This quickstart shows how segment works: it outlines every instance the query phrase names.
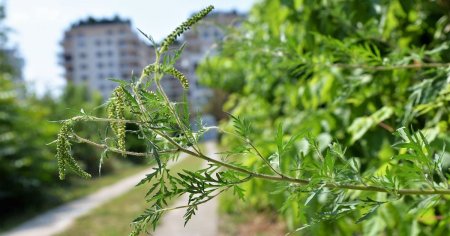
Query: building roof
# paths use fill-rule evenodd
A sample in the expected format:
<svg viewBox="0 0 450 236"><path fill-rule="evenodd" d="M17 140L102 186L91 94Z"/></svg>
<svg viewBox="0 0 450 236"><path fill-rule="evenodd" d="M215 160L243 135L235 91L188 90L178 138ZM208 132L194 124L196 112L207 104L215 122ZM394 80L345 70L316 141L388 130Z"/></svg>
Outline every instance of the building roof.
<svg viewBox="0 0 450 236"><path fill-rule="evenodd" d="M114 16L113 18L103 18L97 19L91 16L79 21L73 24L72 23L72 28L76 27L87 26L101 25L116 24L124 24L131 25L131 21L128 19L123 19L118 16Z"/></svg>

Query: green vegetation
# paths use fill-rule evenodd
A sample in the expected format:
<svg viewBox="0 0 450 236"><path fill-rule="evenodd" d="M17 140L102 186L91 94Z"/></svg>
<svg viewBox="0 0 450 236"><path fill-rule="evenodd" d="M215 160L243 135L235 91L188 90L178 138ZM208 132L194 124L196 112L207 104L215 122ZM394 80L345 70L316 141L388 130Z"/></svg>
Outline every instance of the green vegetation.
<svg viewBox="0 0 450 236"><path fill-rule="evenodd" d="M114 182L122 177L144 168L135 166L130 163L146 163L145 159L141 157L135 158L128 158L124 161L113 160L109 161L105 155L101 173L105 178L97 178L89 182L81 182L76 178L69 178L67 182L63 183L57 179L57 165L54 160L54 146L48 144L53 141L58 132L59 126L56 121L60 120L71 114L79 113L79 107L83 107L85 113L99 115L105 114L102 109L97 109L104 103L99 95L90 93L86 87L78 87L68 84L60 97L54 98L49 95L43 97L39 97L27 91L25 86L14 81L15 71L9 64L3 48L7 39L7 31L3 24L3 6L0 2L0 203L1 207L0 218L0 230L5 230L45 210L93 191L101 187ZM73 144L71 152L80 157L82 167L94 176L99 176L99 158L102 154L102 150L96 147L87 147ZM81 126L83 137L97 137L100 126ZM132 139L128 139L128 150L139 150L143 147ZM115 167L122 171L114 176L107 176L115 171ZM78 111L72 111L76 106Z"/></svg>
<svg viewBox="0 0 450 236"><path fill-rule="evenodd" d="M189 204L177 208L186 208L185 221L189 221L200 205L226 191L232 191L237 199L246 199L251 209L264 208L280 211L292 233L301 232L307 235L397 234L414 235L443 235L450 230L446 213L449 209L449 143L448 134L450 90L447 33L449 6L442 2L419 1L418 5L402 0L385 2L337 1L266 1L256 5L248 22L231 34L224 43L220 54L201 65L200 71L205 83L231 93L225 108L231 111L230 120L222 125L224 150L219 161L201 152L198 143L203 133L218 127L206 127L199 121L199 130L193 130L187 102L172 103L161 86L161 79L178 79L184 88L188 88L185 77L173 69L182 49L175 52L167 51L169 44L192 25L211 11L209 7L190 18L167 37L156 52L156 61L142 70L142 75L130 81L118 81L118 87L108 103L108 118L82 113L63 121L57 141L59 145L57 152L60 176L64 176L66 169L71 169L81 176L87 176L68 150L76 142L102 147L106 153L151 157L158 165L140 184L151 183L146 193L147 209L132 222L133 228L131 235L137 235L150 227L155 228L163 213L172 209L168 207L168 201L183 194L189 194ZM181 152L209 162L209 167L194 171L184 170L175 175L166 163ZM109 124L112 131L96 139L83 137L79 124ZM147 147L143 152L132 152L123 148L123 137L138 136ZM125 124L132 124L138 129L131 132ZM232 210L241 204L233 204Z"/></svg>
<svg viewBox="0 0 450 236"><path fill-rule="evenodd" d="M76 236L81 235L86 235L84 236L93 235L97 236L103 235L108 236L121 235L125 235L129 233L131 229L130 222L148 205L144 198L147 191L147 187L143 185L135 188L131 191L94 210L89 214L77 220L70 228L60 235L68 236L72 235ZM193 170L199 167L202 162L198 159L194 159L188 157L179 162L176 166L172 167L172 171L177 172L182 169ZM154 184L154 181L148 184Z"/></svg>
<svg viewBox="0 0 450 236"><path fill-rule="evenodd" d="M29 219L45 211L64 203L69 202L95 192L103 187L108 186L117 182L125 177L135 174L150 167L141 165L137 166L129 163L124 163L116 162L116 166L122 170L114 174L106 175L99 178L94 178L88 181L84 180L76 179L71 180L70 185L59 185L48 189L46 194L50 197L50 201L41 202L36 206L26 205L25 208L21 208L20 213L10 214L7 218L3 220L0 228L0 232L8 230Z"/></svg>
<svg viewBox="0 0 450 236"><path fill-rule="evenodd" d="M8 78L0 76L0 104L1 110L0 127L1 133L0 144L0 183L1 189L0 200L3 210L0 214L0 229L6 229L31 217L42 211L82 196L132 173L146 167L136 166L132 163L145 163L142 157L136 158L129 158L125 161L115 160L105 160L101 171L102 177L89 182L82 182L76 178L70 178L65 184L57 179L57 166L54 160L54 147L50 145L58 131L58 123L53 121L59 120L68 113L74 113L67 107L82 106L87 111L95 111L92 113L101 114L95 108L102 103L97 96L97 102L92 102L88 91L81 87L68 86L58 101L50 97L38 98L30 95L18 96L18 90ZM96 147L86 147L75 144L71 151L80 157L82 166L93 176L99 177L99 159L102 154L102 150ZM98 134L98 126L83 126L83 136L94 136ZM139 145L134 145L130 138L130 147L139 150ZM109 177L117 169L122 170Z"/></svg>
<svg viewBox="0 0 450 236"><path fill-rule="evenodd" d="M444 29L449 27L449 5L444 1L397 1L263 1L254 7L248 20L241 28L231 30L230 35L222 45L220 55L204 61L199 70L203 82L209 86L226 91L230 96L224 108L235 116L248 121L252 128L247 137L263 156L289 176L303 176L316 183L304 194L305 189L254 180L243 185L247 198L246 207L239 209L234 199L226 203L229 212L263 209L273 209L283 215L291 231L305 225L313 225L302 232L307 235L314 235L362 233L375 236L381 233L413 235L419 233L426 235L439 235L449 231L448 198L441 196L410 197L402 195L400 189L407 187L422 189L448 189L449 147L449 104L450 96L448 32ZM331 191L327 184L358 182L364 185L384 186L389 193L368 194L360 191ZM268 166L250 145L237 158L255 170ZM242 140L226 134L222 141L223 146L237 150L242 149ZM293 137L297 138L290 150L281 152L276 140L286 142ZM230 131L237 120L231 119L221 127ZM348 169L339 166L338 162L353 167ZM353 210L363 201L364 208ZM356 170L362 174L349 174ZM318 173L304 174L312 170ZM296 136L306 132L306 136ZM396 135L391 134L399 128Z"/></svg>

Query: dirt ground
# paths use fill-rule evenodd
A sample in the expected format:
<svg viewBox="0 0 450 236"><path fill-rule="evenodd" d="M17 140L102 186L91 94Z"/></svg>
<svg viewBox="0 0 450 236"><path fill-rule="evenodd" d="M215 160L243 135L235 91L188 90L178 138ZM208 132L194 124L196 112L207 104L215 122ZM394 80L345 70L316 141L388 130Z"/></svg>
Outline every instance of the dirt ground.
<svg viewBox="0 0 450 236"><path fill-rule="evenodd" d="M236 216L224 214L220 216L219 231L219 236L227 236L231 235L244 236L283 236L287 233L285 223L277 219L277 215L272 215L267 212L261 212L255 213L244 213L244 215L240 215L236 220Z"/></svg>

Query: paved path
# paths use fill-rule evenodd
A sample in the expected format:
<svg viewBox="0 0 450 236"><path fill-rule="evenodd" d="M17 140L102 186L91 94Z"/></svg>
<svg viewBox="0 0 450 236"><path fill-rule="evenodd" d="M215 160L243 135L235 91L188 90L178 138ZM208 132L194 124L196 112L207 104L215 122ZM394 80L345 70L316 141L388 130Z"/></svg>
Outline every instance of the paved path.
<svg viewBox="0 0 450 236"><path fill-rule="evenodd" d="M112 185L103 188L97 192L86 197L73 201L51 210L24 223L16 228L0 235L9 236L48 236L63 232L66 229L78 218L88 213L93 209L98 207L110 200L127 192L135 186L151 169L146 170L124 179ZM184 211L172 211L163 218L163 222L160 226L155 235L159 236L194 235L217 235L217 216L216 212L217 204L213 198L207 205L200 207L198 212L188 224L186 228L183 228L184 223L183 218ZM205 144L207 149L208 154L213 155L216 151L216 144L211 142ZM182 199L175 203L178 205L186 205L187 199ZM206 225L205 222L211 222Z"/></svg>
<svg viewBox="0 0 450 236"><path fill-rule="evenodd" d="M63 232L66 229L78 218L88 213L93 209L98 207L107 202L129 191L147 174L151 171L151 168L126 178L112 185L105 187L98 191L88 196L68 203L48 211L47 212L36 217L1 235L10 236L48 236Z"/></svg>
<svg viewBox="0 0 450 236"><path fill-rule="evenodd" d="M164 215L160 224L152 235L157 236L213 236L218 235L218 229L217 198L215 198L200 206L199 207L197 212L184 228L184 220L183 216L186 210L187 209L179 209L171 211ZM212 142L208 142L206 145L207 154L213 158L217 150L216 144ZM173 206L179 206L186 205L188 201L188 196L184 196L175 202Z"/></svg>

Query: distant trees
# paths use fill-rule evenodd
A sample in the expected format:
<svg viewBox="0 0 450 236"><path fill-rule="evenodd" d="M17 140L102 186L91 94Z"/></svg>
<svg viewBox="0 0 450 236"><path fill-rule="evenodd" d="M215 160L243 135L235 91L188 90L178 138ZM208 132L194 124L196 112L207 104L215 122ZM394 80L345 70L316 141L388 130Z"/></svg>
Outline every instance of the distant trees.
<svg viewBox="0 0 450 236"><path fill-rule="evenodd" d="M61 183L58 179L57 167L54 156L55 145L52 144L59 129L59 125L56 121L64 119L69 115L79 113L82 106L85 113L100 115L105 112L101 109L96 109L102 105L103 101L100 95L91 92L85 87L68 84L58 99L50 96L38 97L31 93L25 94L25 90L18 89L16 83L13 83L14 71L8 61L2 49L6 43L7 37L7 31L3 23L4 16L2 4L0 6L0 207L0 222L15 214L21 214L29 208L37 209L41 206L51 202L57 202L59 196L54 195L53 188L61 187ZM82 166L95 176L99 169L99 159L102 152L96 147L81 147L74 145L72 152L81 157ZM103 132L97 127L83 126L83 135L89 137ZM106 174L113 171L113 167L110 162L104 162L101 173ZM77 107L76 111L71 109Z"/></svg>
<svg viewBox="0 0 450 236"><path fill-rule="evenodd" d="M54 183L55 171L55 166L50 150L45 147L56 131L57 125L46 122L51 111L48 107L34 99L26 100L18 98L18 91L14 83L10 79L14 77L12 67L7 63L6 56L0 48L0 93L0 205L2 206L1 217L5 217L10 211L17 210L17 206L23 206L29 204L36 204L43 199L46 189ZM3 6L0 5L0 36L2 43L2 49L6 41L6 33L2 21L4 16L3 11Z"/></svg>

